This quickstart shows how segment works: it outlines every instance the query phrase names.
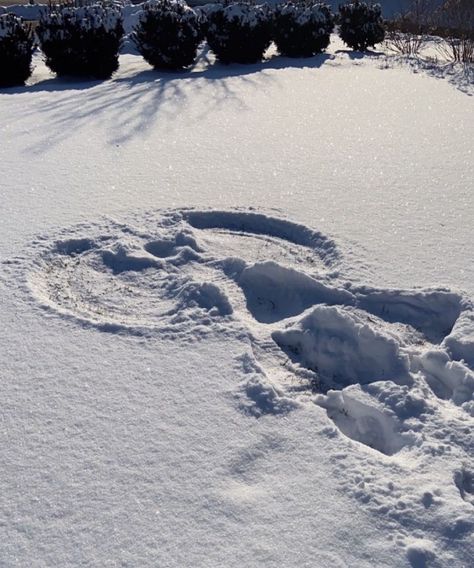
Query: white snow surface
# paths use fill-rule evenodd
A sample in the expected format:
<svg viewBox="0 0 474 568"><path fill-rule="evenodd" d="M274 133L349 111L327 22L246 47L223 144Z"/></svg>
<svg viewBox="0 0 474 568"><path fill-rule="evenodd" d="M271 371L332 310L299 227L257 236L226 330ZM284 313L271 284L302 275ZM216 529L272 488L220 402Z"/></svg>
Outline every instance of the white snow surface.
<svg viewBox="0 0 474 568"><path fill-rule="evenodd" d="M474 125L472 86L458 67L425 65L375 53L364 57L348 51L334 38L329 53L304 61L269 56L261 65L221 67L205 49L190 73L155 73L136 55L122 55L120 71L108 82L57 81L38 58L28 86L0 91L0 350L2 465L0 480L0 565L8 567L130 566L145 567L469 567L474 556L474 266L472 248L474 229L472 132Z"/></svg>

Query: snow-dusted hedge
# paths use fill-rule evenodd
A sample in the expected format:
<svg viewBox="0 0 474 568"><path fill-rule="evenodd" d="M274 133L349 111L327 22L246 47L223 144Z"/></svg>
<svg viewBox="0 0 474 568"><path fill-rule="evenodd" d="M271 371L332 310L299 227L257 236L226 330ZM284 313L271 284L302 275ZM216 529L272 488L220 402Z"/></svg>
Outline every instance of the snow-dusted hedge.
<svg viewBox="0 0 474 568"><path fill-rule="evenodd" d="M254 63L262 59L264 53L271 43L272 25L272 14L267 5L257 5L247 2L238 2L222 5L216 4L206 8L206 35L209 46L215 54L219 61L226 64L234 62L239 63Z"/></svg>
<svg viewBox="0 0 474 568"><path fill-rule="evenodd" d="M372 46L384 40L385 34L384 24L381 13L381 8L379 4L369 5L358 0L353 1L355 2L339 5L339 15L340 25L339 34L342 40L352 49L362 51L366 50L368 46Z"/></svg>
<svg viewBox="0 0 474 568"><path fill-rule="evenodd" d="M310 0L301 2L295 1L289 1L277 7L275 11L273 38L281 55L293 57L309 57L326 49L330 41L330 35L334 27L334 17L328 5L318 3L314 3Z"/></svg>
<svg viewBox="0 0 474 568"><path fill-rule="evenodd" d="M102 79L109 78L118 67L118 55L123 31L121 10L114 6L106 6L98 4L81 7L74 7L68 3L61 5L53 5L41 13L39 24L36 31L40 41L41 48L46 57L46 63L51 70L59 75L86 76Z"/></svg>
<svg viewBox="0 0 474 568"><path fill-rule="evenodd" d="M153 0L145 4L133 33L132 38L138 50L147 62L155 68L181 69L189 66L195 61L197 48L202 38L199 19L196 13L183 0Z"/></svg>
<svg viewBox="0 0 474 568"><path fill-rule="evenodd" d="M33 48L33 44L31 31L29 27L23 24L21 19L12 14L0 15L0 87L23 85L26 80L31 74L31 63Z"/></svg>

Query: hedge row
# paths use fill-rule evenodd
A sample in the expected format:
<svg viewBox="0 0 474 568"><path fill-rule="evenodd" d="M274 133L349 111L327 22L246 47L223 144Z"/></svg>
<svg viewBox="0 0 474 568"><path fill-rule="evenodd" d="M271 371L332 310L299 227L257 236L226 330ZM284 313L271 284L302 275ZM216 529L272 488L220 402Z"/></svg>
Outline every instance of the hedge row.
<svg viewBox="0 0 474 568"><path fill-rule="evenodd" d="M183 0L153 0L145 4L131 37L141 55L156 69L185 69L194 63L199 45L204 38L221 63L253 63L260 60L273 40L280 54L292 57L308 57L327 49L335 23L335 18L328 6L308 0L290 0L274 8L242 1L210 5L193 11ZM67 4L49 6L41 15L36 33L48 67L58 75L87 76L101 79L109 78L118 67L118 55L124 31L121 9L113 5L99 4L77 7ZM33 50L33 36L31 30L18 18L12 15L0 16L0 86L23 84L31 72L31 58ZM339 7L340 36L350 48L362 50L383 40L384 32L380 6L370 6L358 0Z"/></svg>

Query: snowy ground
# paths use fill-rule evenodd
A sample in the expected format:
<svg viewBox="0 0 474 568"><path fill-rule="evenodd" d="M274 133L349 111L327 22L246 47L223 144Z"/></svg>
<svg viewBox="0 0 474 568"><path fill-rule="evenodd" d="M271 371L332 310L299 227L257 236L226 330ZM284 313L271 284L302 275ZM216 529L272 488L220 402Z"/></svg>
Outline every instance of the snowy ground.
<svg viewBox="0 0 474 568"><path fill-rule="evenodd" d="M2 566L319 567L469 567L474 553L473 371L474 365L473 158L472 153L473 111L472 84L459 69L348 53L335 41L330 53L304 62L272 57L261 65L221 67L204 52L191 74L158 74L135 55L123 55L119 73L109 82L68 83L54 79L39 60L29 86L0 93L1 163L0 294L0 373L2 380L2 474L0 478L0 557Z"/></svg>

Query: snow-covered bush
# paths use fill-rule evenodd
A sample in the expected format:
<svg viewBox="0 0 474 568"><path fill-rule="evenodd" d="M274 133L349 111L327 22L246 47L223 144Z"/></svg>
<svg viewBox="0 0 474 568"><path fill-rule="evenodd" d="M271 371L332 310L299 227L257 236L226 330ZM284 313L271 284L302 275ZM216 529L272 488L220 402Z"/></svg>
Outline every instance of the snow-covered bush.
<svg viewBox="0 0 474 568"><path fill-rule="evenodd" d="M197 48L202 38L199 19L195 11L190 8L183 0L155 0L145 4L133 33L132 38L138 50L147 62L155 68L180 69L187 67L192 64L196 57Z"/></svg>
<svg viewBox="0 0 474 568"><path fill-rule="evenodd" d="M431 32L444 38L444 42L438 44L438 50L446 57L454 62L465 63L474 63L474 3L470 0L446 0L437 12L435 16L435 28Z"/></svg>
<svg viewBox="0 0 474 568"><path fill-rule="evenodd" d="M12 14L0 15L0 87L5 87L19 85L23 85L26 80L31 74L31 63L33 48L33 44L31 31L29 27L23 24L22 20Z"/></svg>
<svg viewBox="0 0 474 568"><path fill-rule="evenodd" d="M109 78L118 67L118 55L123 31L121 10L113 5L107 6L98 4L75 7L69 3L60 5L52 5L41 13L39 24L36 31L40 42L41 48L46 57L46 64L51 70L59 75L86 76L102 79Z"/></svg>
<svg viewBox="0 0 474 568"><path fill-rule="evenodd" d="M334 18L328 5L318 3L314 3L310 1L290 1L277 7L275 11L273 38L280 53L292 57L309 57L324 50L329 45L331 33L334 27Z"/></svg>
<svg viewBox="0 0 474 568"><path fill-rule="evenodd" d="M366 50L368 46L372 46L384 40L385 32L381 11L381 8L379 4L369 5L359 0L339 6L339 17L340 25L339 34L342 40L352 49L362 51Z"/></svg>
<svg viewBox="0 0 474 568"><path fill-rule="evenodd" d="M222 5L216 4L209 7L206 11L206 35L209 46L215 54L219 61L226 64L234 62L239 63L254 63L262 59L264 53L271 43L272 14L267 5L256 5L249 2L238 2Z"/></svg>
<svg viewBox="0 0 474 568"><path fill-rule="evenodd" d="M392 30L386 32L385 43L386 47L390 50L401 55L412 57L417 56L426 43L426 36L419 34L415 34L407 32L391 31Z"/></svg>

